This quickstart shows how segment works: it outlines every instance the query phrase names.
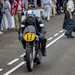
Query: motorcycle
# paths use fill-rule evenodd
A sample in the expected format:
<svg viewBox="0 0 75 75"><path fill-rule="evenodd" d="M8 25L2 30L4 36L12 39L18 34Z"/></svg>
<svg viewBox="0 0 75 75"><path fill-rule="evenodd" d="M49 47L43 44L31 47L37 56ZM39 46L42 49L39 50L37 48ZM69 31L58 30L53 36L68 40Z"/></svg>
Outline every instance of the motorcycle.
<svg viewBox="0 0 75 75"><path fill-rule="evenodd" d="M27 32L23 34L23 38L26 44L25 43L26 55L25 54L24 58L26 62L26 66L29 72L33 70L34 64L35 62L37 65L41 63L42 56L41 49L41 43L39 38L35 33L29 32Z"/></svg>

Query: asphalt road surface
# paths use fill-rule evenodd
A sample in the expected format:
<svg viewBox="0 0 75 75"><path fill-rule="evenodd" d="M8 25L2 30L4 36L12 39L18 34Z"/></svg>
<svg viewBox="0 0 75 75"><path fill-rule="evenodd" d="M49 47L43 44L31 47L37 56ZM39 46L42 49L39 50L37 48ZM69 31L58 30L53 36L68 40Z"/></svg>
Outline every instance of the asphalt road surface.
<svg viewBox="0 0 75 75"><path fill-rule="evenodd" d="M23 60L24 53L24 49L23 49L21 44L20 44L18 40L18 36L16 32L13 32L5 33L1 35L0 36L0 75L75 75L75 39L67 39L64 35L64 30L62 29L62 25L64 17L63 15L59 15L61 16L52 17L50 21L50 22L47 23L46 26L47 33L46 36L48 40L46 48L47 48L47 56L45 57L43 57L42 62L40 65L34 67L33 71L32 72L28 72L26 68L25 62ZM73 35L75 35L74 32Z"/></svg>

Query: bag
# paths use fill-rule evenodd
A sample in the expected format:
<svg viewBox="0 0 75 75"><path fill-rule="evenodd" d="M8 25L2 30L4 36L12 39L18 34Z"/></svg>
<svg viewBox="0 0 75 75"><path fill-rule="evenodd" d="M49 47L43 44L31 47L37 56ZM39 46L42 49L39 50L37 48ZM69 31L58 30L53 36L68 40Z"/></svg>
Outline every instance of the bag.
<svg viewBox="0 0 75 75"><path fill-rule="evenodd" d="M63 29L68 30L74 30L75 28L75 21L73 20L64 20Z"/></svg>
<svg viewBox="0 0 75 75"><path fill-rule="evenodd" d="M69 2L68 0L67 6L67 10L73 12L74 10L74 2L71 0Z"/></svg>

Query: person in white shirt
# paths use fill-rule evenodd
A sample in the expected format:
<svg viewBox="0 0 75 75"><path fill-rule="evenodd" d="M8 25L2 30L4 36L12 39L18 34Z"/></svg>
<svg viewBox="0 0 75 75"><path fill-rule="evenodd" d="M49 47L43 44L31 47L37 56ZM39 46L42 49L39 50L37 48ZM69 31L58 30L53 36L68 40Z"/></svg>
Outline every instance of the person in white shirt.
<svg viewBox="0 0 75 75"><path fill-rule="evenodd" d="M52 0L45 0L41 1L43 2L44 11L44 15L47 20L49 21L50 19L51 14L52 10Z"/></svg>

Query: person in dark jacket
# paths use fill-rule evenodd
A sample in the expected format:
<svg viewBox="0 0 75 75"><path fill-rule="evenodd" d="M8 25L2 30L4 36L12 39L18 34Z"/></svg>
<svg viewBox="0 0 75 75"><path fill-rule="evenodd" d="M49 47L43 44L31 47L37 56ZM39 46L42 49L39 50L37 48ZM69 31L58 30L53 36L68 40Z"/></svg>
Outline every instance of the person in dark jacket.
<svg viewBox="0 0 75 75"><path fill-rule="evenodd" d="M74 36L72 36L72 33L75 30L74 10L72 9L72 12L70 8L71 8L72 6L70 7L70 6L66 7L66 10L65 10L65 18L64 18L64 24L63 24L63 27L67 31L65 32L65 36L67 36L67 38L74 38ZM71 2L70 2L71 3ZM70 5L70 4L69 5ZM70 9L70 10L69 9Z"/></svg>
<svg viewBox="0 0 75 75"><path fill-rule="evenodd" d="M61 14L63 12L64 2L68 0L57 0L56 7L57 5L57 14Z"/></svg>
<svg viewBox="0 0 75 75"><path fill-rule="evenodd" d="M74 36L72 36L72 32L74 31L75 27L75 21L71 19L70 20L70 15L68 11L65 11L65 15L63 27L66 31L65 34L67 37L68 38L74 38Z"/></svg>

